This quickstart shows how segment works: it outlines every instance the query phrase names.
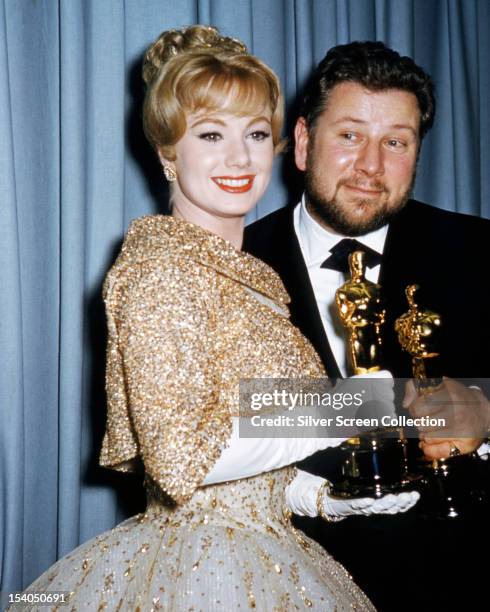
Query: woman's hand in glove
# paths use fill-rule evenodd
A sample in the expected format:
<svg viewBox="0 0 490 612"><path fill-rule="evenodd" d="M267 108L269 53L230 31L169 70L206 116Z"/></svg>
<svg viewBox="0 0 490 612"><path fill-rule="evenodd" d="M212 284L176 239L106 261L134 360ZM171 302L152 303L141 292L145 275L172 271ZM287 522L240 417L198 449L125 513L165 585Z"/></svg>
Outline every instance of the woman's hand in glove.
<svg viewBox="0 0 490 612"><path fill-rule="evenodd" d="M405 512L414 506L420 497L419 493L415 491L398 493L399 494L388 494L378 499L370 498L363 498L347 500L334 498L329 495L327 491L328 487L324 486L321 503L323 511L321 515L325 518L340 519L352 515L360 515L369 516L375 514L394 514Z"/></svg>
<svg viewBox="0 0 490 612"><path fill-rule="evenodd" d="M371 498L364 498L347 500L334 498L328 494L328 482L323 478L298 470L295 478L286 489L286 504L291 511L301 516L309 516L314 517L320 515L328 521L337 521L352 515L394 514L406 511L413 507L420 497L419 493L414 491L395 494L389 494L377 499Z"/></svg>

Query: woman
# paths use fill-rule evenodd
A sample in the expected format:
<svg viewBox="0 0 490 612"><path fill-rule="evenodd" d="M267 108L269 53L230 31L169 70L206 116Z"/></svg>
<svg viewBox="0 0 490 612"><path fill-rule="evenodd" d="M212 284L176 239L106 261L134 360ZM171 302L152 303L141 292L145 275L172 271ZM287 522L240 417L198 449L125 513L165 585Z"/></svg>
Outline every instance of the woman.
<svg viewBox="0 0 490 612"><path fill-rule="evenodd" d="M280 468L339 441L325 439L281 440L239 439L237 427L239 379L324 376L321 363L310 345L288 321L287 295L277 275L262 262L240 251L245 216L263 194L270 177L274 153L280 147L281 99L276 75L235 40L220 36L215 28L199 26L163 33L146 54L143 72L148 88L144 108L145 132L158 154L171 189L172 217L148 217L133 221L117 261L106 279L105 293L109 330L107 373L108 421L100 464L119 470L133 470L143 463L149 500L146 512L97 537L62 559L33 584L28 591L71 591L70 608L125 610L232 610L250 607L265 611L308 608L372 610L372 605L343 569L318 546L294 530L290 522L291 511L339 520L344 514L406 510L415 500L409 495L349 503L331 501L322 478L297 473L293 467Z"/></svg>

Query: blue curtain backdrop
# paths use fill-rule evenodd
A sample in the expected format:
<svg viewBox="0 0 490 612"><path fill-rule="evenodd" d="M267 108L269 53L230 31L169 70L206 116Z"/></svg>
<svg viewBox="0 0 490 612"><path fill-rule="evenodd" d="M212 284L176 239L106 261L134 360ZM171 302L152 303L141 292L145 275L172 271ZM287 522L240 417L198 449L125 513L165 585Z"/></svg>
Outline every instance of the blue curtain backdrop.
<svg viewBox="0 0 490 612"><path fill-rule="evenodd" d="M142 503L138 479L113 475L96 467L105 414L103 385L105 326L100 294L101 283L131 218L165 210L166 191L157 162L142 138L139 107L142 91L139 76L142 51L162 30L200 22L218 25L226 34L239 37L279 74L292 116L296 97L313 65L334 45L358 39L378 39L411 56L434 76L438 92L438 115L435 127L424 143L415 196L443 208L490 217L490 1L481 0L0 0L0 584L3 591L23 588L62 555L90 537L113 526ZM260 216L286 203L291 197L286 161L278 163L272 185L255 214Z"/></svg>

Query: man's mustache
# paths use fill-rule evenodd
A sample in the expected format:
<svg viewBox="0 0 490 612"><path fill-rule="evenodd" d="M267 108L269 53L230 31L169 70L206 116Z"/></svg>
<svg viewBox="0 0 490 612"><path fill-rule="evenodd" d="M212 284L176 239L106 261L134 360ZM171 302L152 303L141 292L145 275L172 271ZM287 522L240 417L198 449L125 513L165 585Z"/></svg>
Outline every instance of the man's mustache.
<svg viewBox="0 0 490 612"><path fill-rule="evenodd" d="M358 188L367 190L388 192L388 191L384 183L377 181L367 181L363 178L359 177L351 177L353 178L342 179L338 182L338 186L344 186Z"/></svg>

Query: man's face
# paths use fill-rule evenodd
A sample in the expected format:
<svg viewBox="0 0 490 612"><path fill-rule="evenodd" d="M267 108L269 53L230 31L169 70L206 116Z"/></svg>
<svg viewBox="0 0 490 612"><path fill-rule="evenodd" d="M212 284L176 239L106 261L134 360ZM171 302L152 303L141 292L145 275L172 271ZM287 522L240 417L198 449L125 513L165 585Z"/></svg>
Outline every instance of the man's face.
<svg viewBox="0 0 490 612"><path fill-rule="evenodd" d="M344 235L359 236L382 226L406 203L413 185L419 144L419 134L420 113L416 97L412 93L395 89L376 92L368 90L358 83L344 82L335 86L330 93L325 109L309 133L303 118L299 118L295 128L295 160L299 169L305 171L305 183L307 207L311 214L323 225L333 231Z"/></svg>

